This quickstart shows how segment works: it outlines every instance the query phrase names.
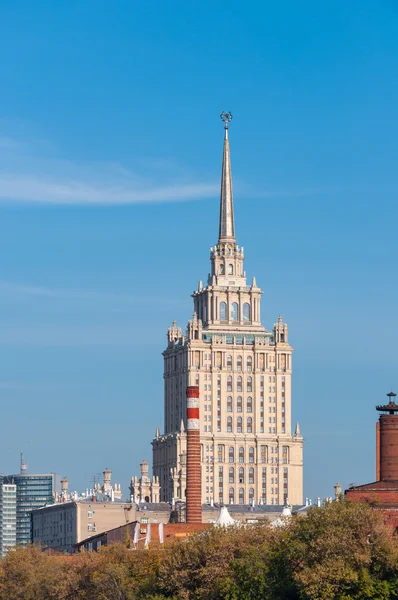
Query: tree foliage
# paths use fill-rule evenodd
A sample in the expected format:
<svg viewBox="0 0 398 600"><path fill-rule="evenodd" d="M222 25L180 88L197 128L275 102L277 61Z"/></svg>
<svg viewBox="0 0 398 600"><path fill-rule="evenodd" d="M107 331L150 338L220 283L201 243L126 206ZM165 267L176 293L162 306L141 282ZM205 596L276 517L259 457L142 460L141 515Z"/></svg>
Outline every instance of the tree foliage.
<svg viewBox="0 0 398 600"><path fill-rule="evenodd" d="M11 552L0 563L0 600L160 600L166 598L174 600L377 600L398 600L398 544L390 529L384 525L382 513L367 506L344 501L310 509L306 517L292 518L284 528L273 528L266 524L226 530L213 528L183 541L176 541L166 548L152 547L148 550L133 551L126 543L101 548L98 553L83 552L73 556L53 556L43 553L40 548L32 547Z"/></svg>

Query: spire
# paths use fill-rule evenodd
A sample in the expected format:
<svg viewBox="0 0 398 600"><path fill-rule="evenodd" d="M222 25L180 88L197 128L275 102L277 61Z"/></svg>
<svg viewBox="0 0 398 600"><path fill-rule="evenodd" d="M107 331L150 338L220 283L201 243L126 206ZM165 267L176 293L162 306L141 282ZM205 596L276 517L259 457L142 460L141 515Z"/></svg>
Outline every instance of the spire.
<svg viewBox="0 0 398 600"><path fill-rule="evenodd" d="M224 124L224 129L225 133L224 138L221 187L220 204L219 242L231 242L235 243L234 212L233 205L232 182L229 141L228 138L228 128L229 124L232 119L232 114L229 112L223 112L220 116Z"/></svg>

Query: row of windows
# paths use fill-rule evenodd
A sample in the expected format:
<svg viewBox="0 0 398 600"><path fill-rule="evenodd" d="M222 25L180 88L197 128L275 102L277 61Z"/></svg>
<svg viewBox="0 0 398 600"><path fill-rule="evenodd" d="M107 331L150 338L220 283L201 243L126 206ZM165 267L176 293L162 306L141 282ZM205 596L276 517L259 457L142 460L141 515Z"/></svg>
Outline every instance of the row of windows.
<svg viewBox="0 0 398 600"><path fill-rule="evenodd" d="M227 355L226 359L227 369L227 370L232 371L233 369L233 360L231 355ZM242 356L238 355L237 357L236 370L238 371L242 371L243 367L243 360ZM246 360L246 363L247 371L251 372L252 371L253 363L253 358L252 356L248 356Z"/></svg>
<svg viewBox="0 0 398 600"><path fill-rule="evenodd" d="M236 322L240 320L239 317L239 305L236 301L230 304L230 315L229 319ZM250 322L250 303L244 303L242 307L242 318L243 322ZM220 316L220 321L227 321L228 319L227 306L227 302L221 302L219 310Z"/></svg>
<svg viewBox="0 0 398 600"><path fill-rule="evenodd" d="M235 468L231 466L228 470L228 483L235 483ZM238 483L245 483L245 470L242 466L237 472L238 476ZM248 484L254 484L255 479L255 475L254 468L248 468ZM219 469L219 483L223 483L223 473L222 466L220 471Z"/></svg>
<svg viewBox="0 0 398 600"><path fill-rule="evenodd" d="M238 417L237 419L236 426L236 432L238 433L242 433L243 431L243 421L242 417ZM248 417L246 423L246 432L248 433L252 433L253 427L253 421L251 417ZM227 432L232 432L233 430L233 426L232 417L228 417L227 420Z"/></svg>
<svg viewBox="0 0 398 600"><path fill-rule="evenodd" d="M228 266L227 271L228 275L233 275L234 273L234 268L233 264L229 263ZM224 263L221 263L220 266L220 273L221 275L225 275L225 267Z"/></svg>
<svg viewBox="0 0 398 600"><path fill-rule="evenodd" d="M253 410L253 402L252 397L249 396L246 400L246 412L251 413ZM239 412L243 412L243 401L241 396L238 396L236 402L236 411ZM232 396L228 396L227 399L227 412L233 412L233 401Z"/></svg>
<svg viewBox="0 0 398 600"><path fill-rule="evenodd" d="M248 378L247 376L246 387L246 391L248 392L252 392L253 382L252 378L250 375ZM238 375L236 382L237 389L238 393L243 391L242 386L243 386L242 377ZM227 379L227 391L229 392L233 391L233 380L232 376L228 376Z"/></svg>

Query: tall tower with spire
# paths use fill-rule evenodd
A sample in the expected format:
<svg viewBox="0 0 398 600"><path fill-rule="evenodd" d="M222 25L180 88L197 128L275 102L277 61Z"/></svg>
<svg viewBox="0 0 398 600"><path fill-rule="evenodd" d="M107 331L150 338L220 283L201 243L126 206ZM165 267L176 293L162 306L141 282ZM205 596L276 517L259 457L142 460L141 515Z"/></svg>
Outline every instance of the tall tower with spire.
<svg viewBox="0 0 398 600"><path fill-rule="evenodd" d="M204 284L201 280L193 294L194 311L185 334L175 321L168 330L168 344L164 354L164 434L157 428L153 443L153 472L159 479L161 501L185 500L186 470L186 386L199 386L202 478L202 502L282 505L287 497L292 504L301 504L303 493L303 440L297 423L294 433L291 427L291 394L292 350L288 338L288 327L280 315L272 330L265 329L261 322L261 290L253 277L249 285L244 268L244 249L236 243L229 138L230 113L221 113L224 124L224 144L222 165L218 243L210 249L211 270Z"/></svg>

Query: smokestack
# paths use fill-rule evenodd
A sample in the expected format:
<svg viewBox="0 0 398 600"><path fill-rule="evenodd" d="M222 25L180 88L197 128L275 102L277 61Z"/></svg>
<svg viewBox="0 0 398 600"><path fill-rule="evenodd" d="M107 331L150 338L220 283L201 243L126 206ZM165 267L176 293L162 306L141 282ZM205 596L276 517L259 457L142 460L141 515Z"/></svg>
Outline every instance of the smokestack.
<svg viewBox="0 0 398 600"><path fill-rule="evenodd" d="M379 475L381 481L398 481L398 406L395 402L396 395L393 391L386 395L388 396L389 404L376 406L376 410L387 413L388 414L381 414L379 418L379 448L380 470Z"/></svg>
<svg viewBox="0 0 398 600"><path fill-rule="evenodd" d="M201 463L200 440L199 400L199 386L188 386L186 390L187 402L187 483L186 494L186 523L202 523L201 490Z"/></svg>

